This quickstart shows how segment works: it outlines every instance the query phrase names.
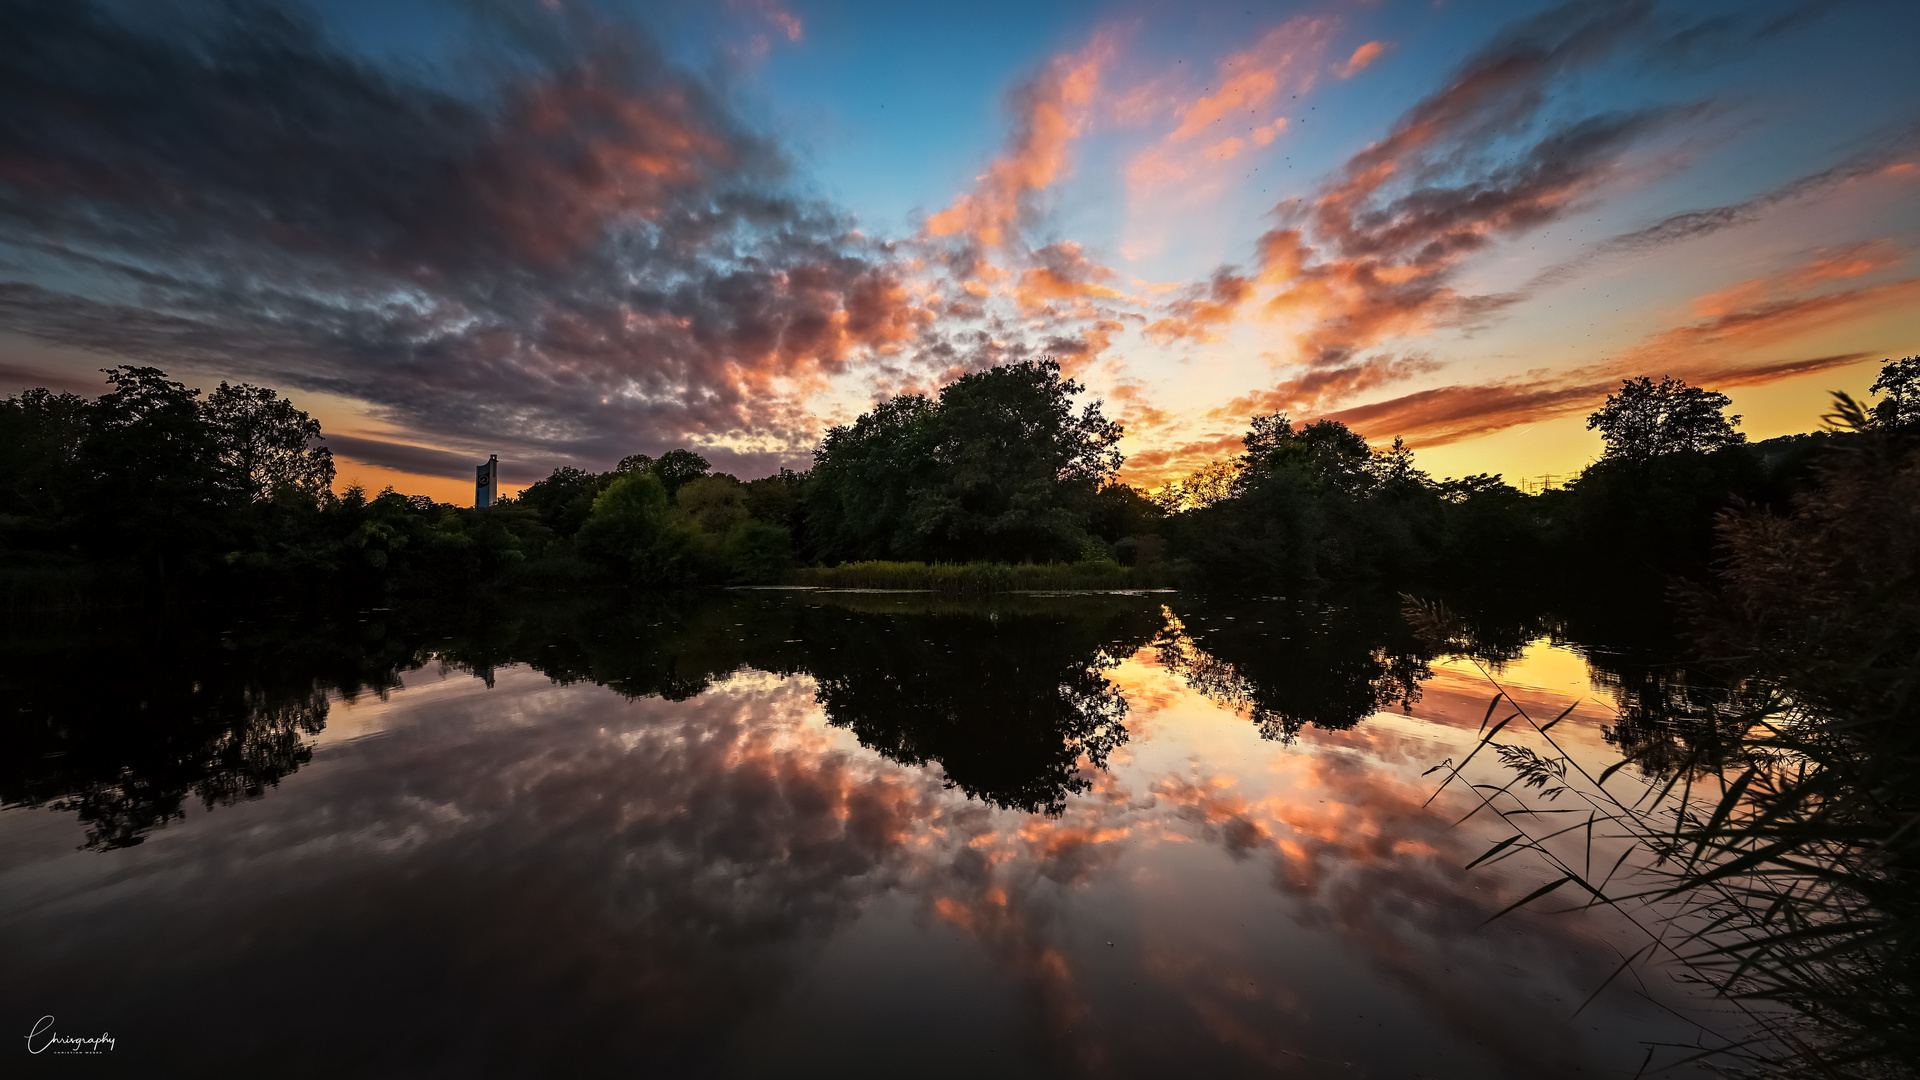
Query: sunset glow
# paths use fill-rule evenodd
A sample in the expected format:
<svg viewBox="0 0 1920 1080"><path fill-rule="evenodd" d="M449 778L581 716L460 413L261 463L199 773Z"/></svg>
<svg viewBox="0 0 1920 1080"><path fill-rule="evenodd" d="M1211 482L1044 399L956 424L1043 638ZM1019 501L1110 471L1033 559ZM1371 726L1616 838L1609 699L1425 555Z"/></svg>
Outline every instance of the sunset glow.
<svg viewBox="0 0 1920 1080"><path fill-rule="evenodd" d="M89 4L27 4L0 19L21 59L0 149L0 393L42 385L94 395L103 366L152 363L198 387L224 379L276 386L321 420L348 482L465 501L474 464L498 453L509 493L564 465L603 471L624 455L688 447L743 478L806 466L822 432L891 395L927 391L992 364L1051 354L1127 425L1125 481L1150 488L1234 453L1253 413L1339 418L1378 446L1403 435L1433 474L1565 475L1599 454L1583 419L1623 377L1673 375L1729 394L1754 439L1816 428L1830 389L1862 394L1882 359L1920 350L1920 161L1911 42L1920 36L1920 10L1893 3L1381 3L1004 5L943 11L870 4L740 3L686 8L554 0L472 7L426 0L375 5L341 0L274 14L245 5L174 24Z"/></svg>

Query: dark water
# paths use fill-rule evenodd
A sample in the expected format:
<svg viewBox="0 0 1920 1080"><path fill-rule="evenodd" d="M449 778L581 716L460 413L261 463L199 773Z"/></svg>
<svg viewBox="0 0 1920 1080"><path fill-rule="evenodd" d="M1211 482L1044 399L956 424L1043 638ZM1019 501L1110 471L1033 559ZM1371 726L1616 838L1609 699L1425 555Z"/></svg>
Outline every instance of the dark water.
<svg viewBox="0 0 1920 1080"><path fill-rule="evenodd" d="M690 599L368 611L322 621L206 624L119 618L16 623L0 667L6 717L0 765L0 1017L15 1030L6 1073L323 1076L1632 1076L1655 1043L1692 1042L1703 1006L1658 971L1612 984L1578 1009L1642 938L1606 914L1495 913L1549 877L1525 860L1462 869L1505 830L1484 816L1455 825L1473 804L1422 772L1471 748L1497 678L1530 711L1570 714L1564 743L1585 761L1610 762L1644 698L1686 688L1539 615L1484 617L1453 657L1416 643L1391 601L1207 600L1182 595L1025 597L962 605L917 595L736 592ZM40 1016L62 1035L114 1037L95 1055L28 1054Z"/></svg>

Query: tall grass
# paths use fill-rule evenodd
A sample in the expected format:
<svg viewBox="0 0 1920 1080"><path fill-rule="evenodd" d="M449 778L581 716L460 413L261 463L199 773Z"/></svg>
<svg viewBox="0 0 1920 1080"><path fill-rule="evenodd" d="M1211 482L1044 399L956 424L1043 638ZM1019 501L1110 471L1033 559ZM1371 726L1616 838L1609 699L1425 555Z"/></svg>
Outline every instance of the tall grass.
<svg viewBox="0 0 1920 1080"><path fill-rule="evenodd" d="M941 563L874 561L847 563L836 566L803 568L789 573L787 584L839 589L876 589L929 591L942 594L973 595L1026 591L1135 589L1160 586L1157 576L1107 560L1091 560L1071 563L1015 564L981 562Z"/></svg>
<svg viewBox="0 0 1920 1080"><path fill-rule="evenodd" d="M1697 1055L1755 1076L1872 1079L1920 1076L1920 708L1920 433L1883 429L1843 395L1831 422L1851 434L1820 465L1818 482L1785 517L1743 507L1722 516L1722 559L1714 589L1685 590L1697 644L1733 687L1705 734L1677 757L1650 746L1592 775L1554 739L1554 720L1532 717L1498 687L1475 749L1463 761L1435 766L1514 830L1475 861L1494 861L1528 850L1545 857L1558 874L1514 906L1570 890L1627 914L1647 937L1620 969L1660 956L1677 963L1745 1012L1750 1030ZM1444 642L1455 635L1446 611L1409 599L1407 616L1424 634ZM1511 780L1477 784L1465 769L1483 751L1499 758ZM1625 843L1620 858L1595 870L1595 844ZM1546 752L1500 739L1515 730L1534 732Z"/></svg>

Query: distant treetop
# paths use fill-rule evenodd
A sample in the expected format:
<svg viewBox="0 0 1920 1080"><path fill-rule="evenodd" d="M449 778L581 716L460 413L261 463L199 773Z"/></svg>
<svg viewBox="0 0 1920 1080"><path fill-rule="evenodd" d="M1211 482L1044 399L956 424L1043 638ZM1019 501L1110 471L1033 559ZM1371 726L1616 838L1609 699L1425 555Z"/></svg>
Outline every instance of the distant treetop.
<svg viewBox="0 0 1920 1080"><path fill-rule="evenodd" d="M1884 426L1902 428L1920 426L1920 356L1909 356L1898 360L1887 359L1875 382L1868 389L1876 396L1885 395L1885 399L1876 403L1873 410L1874 421Z"/></svg>
<svg viewBox="0 0 1920 1080"><path fill-rule="evenodd" d="M1608 397L1602 407L1588 417L1587 428L1600 431L1605 444L1604 460L1643 462L1678 452L1708 452L1747 442L1745 435L1735 430L1742 417L1724 415L1731 401L1726 395L1697 387L1671 377L1664 377L1656 384L1649 376L1624 380L1621 389Z"/></svg>

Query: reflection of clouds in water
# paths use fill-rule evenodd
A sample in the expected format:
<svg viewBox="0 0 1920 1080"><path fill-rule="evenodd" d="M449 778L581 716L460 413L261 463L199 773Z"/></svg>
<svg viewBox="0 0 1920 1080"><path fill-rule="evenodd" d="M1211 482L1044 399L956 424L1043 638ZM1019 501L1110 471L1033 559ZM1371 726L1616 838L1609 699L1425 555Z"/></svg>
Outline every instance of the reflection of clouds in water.
<svg viewBox="0 0 1920 1080"><path fill-rule="evenodd" d="M1425 766L1470 746L1474 720L1444 715L1439 723L1382 715L1360 729L1309 733L1295 750L1273 752L1264 772L1247 761L1217 772L1195 763L1189 776L1125 777L1150 789L1148 812L1121 796L1111 801L1129 806L1131 842L1147 845L1188 832L1240 862L1266 861L1275 890L1294 901L1284 909L1299 929L1333 934L1358 963L1408 996L1431 1023L1475 1044L1509 1069L1574 1069L1587 1052L1567 1016L1618 962L1605 943L1621 929L1590 917L1582 921L1515 915L1482 930L1481 923L1543 878L1525 864L1471 873L1461 868L1488 843L1487 833L1452 825L1471 804L1451 796L1426 805L1437 781L1419 776ZM1240 973L1234 954L1250 943L1238 939L1205 960L1189 950L1155 952L1146 967L1185 998L1197 1022L1221 1041L1274 1066L1301 1063L1315 1042L1311 983L1290 987ZM1151 669L1159 658L1145 653L1113 675L1123 688L1150 687L1151 695L1134 699L1134 717L1151 726L1161 708L1200 706L1191 690L1183 703ZM1637 1004L1612 998L1592 1008L1581 1031L1632 1023ZM1432 701L1422 714L1466 705L1483 712L1484 696ZM1578 744L1599 743L1597 729L1575 737ZM1623 1044L1637 1054L1637 1038L1630 1035ZM1239 713L1230 700L1218 708Z"/></svg>
<svg viewBox="0 0 1920 1080"><path fill-rule="evenodd" d="M1522 1074L1581 1063L1563 1018L1612 965L1588 928L1530 918L1474 929L1515 894L1510 877L1459 868L1484 844L1479 833L1448 828L1458 804L1423 805L1432 784L1417 773L1472 733L1395 716L1342 732L1309 731L1289 749L1261 741L1143 653L1108 673L1129 699L1135 752L1106 772L1080 762L1085 788L1052 817L990 808L947 786L939 767L906 768L865 750L823 716L813 679L742 671L688 701L624 700L593 685L554 686L527 669L502 668L492 693L395 694L382 710L402 712L378 739L329 746L274 798L192 821L112 865L64 863L67 923L31 942L0 931L28 986L79 988L109 955L161 974L183 948L235 986L267 982L299 969L317 997L312 1023L365 1023L404 1046L399 1030L486 1028L481 1044L554 1064L569 1052L698 1069L745 1014L772 1007L817 947L886 893L904 897L932 923L957 928L1026 996L1026 1037L1070 1073L1139 1073L1155 1063L1205 1059L1232 1069L1284 1067L1368 1051L1376 1020L1343 1019L1348 999L1395 1001L1406 1038L1420 1029ZM347 1015L379 987L419 981L422 971L450 973L425 1015L364 1020ZM1144 743L1162 730L1177 747L1209 716L1228 734L1172 771ZM1259 916L1250 926L1222 921L1212 908L1233 895ZM107 874L122 876L120 891L98 894ZM263 1044L283 1037L262 1017Z"/></svg>
<svg viewBox="0 0 1920 1080"><path fill-rule="evenodd" d="M375 1043L384 1025L459 1030L482 1018L497 1031L485 1040L528 1051L540 1044L604 1052L609 1028L635 1024L655 1042L626 1050L638 1064L695 1052L748 1003L767 999L801 948L853 917L861 901L907 877L910 824L939 822L944 793L936 776L900 770L868 755L842 751L816 722L806 680L708 694L687 703L626 702L591 686L562 688L507 670L481 710L457 698L439 699L379 740L337 748L273 799L200 820L120 864L69 864L69 898L100 889L102 874L126 875L122 889L84 905L56 940L8 942L29 985L90 983L86 972L113 955L161 969L183 950L241 980L277 980L276 960L302 970L321 999L361 997L352 987L414 984L430 971L455 979L428 1007L435 1016L364 1020ZM322 956L286 926L290 909L330 939ZM508 1015L531 992L549 1008ZM348 1020L323 1004L318 1022ZM260 1023L260 1037L272 1043L275 1025Z"/></svg>

